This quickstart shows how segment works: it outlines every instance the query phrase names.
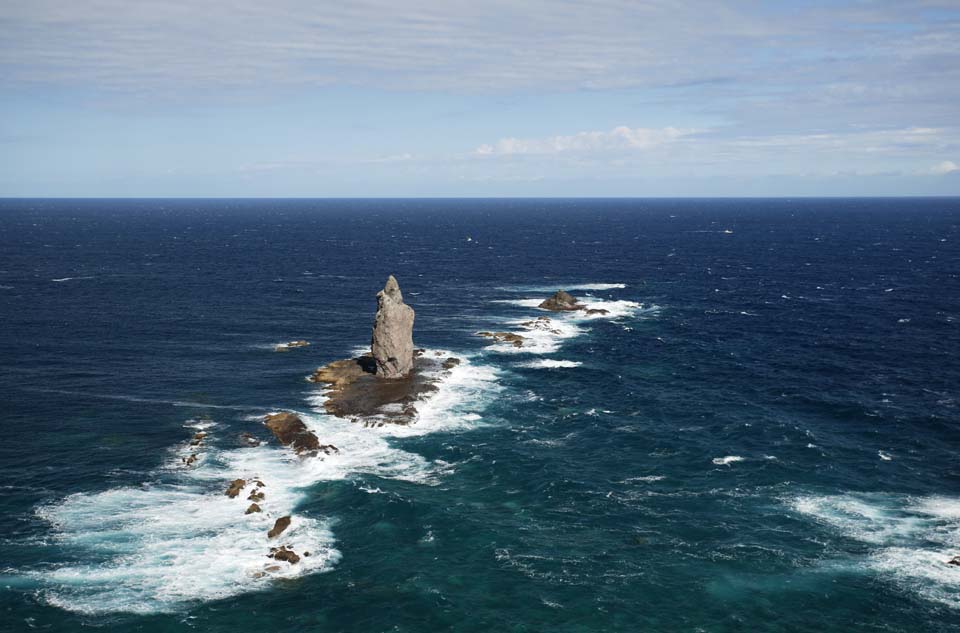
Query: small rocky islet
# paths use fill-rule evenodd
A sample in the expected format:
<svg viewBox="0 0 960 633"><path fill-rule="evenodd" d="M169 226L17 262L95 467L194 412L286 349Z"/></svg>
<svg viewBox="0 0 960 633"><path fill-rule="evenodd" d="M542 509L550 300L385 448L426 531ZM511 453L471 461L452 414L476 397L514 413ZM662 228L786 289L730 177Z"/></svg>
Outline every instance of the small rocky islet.
<svg viewBox="0 0 960 633"><path fill-rule="evenodd" d="M559 290L550 297L541 302L537 307L541 309L556 312L576 312L581 311L587 315L609 315L609 310L598 308L591 308L581 303L573 296L564 290ZM492 339L496 343L508 343L517 348L522 348L527 338L522 335L514 332L500 332L480 331L475 335ZM553 322L549 317L541 316L535 319L521 323L520 326L528 331L535 330L545 330L557 335L560 331L553 327Z"/></svg>
<svg viewBox="0 0 960 633"><path fill-rule="evenodd" d="M415 347L413 341L414 310L405 303L397 280L391 275L377 297L377 307L371 339L370 351L358 357L333 361L317 369L307 378L311 382L324 385L324 408L329 414L369 426L415 423L418 414L415 402L438 389L438 384L445 375L461 364L461 359L437 353L431 355ZM295 412L282 411L264 415L263 424L280 444L293 450L302 460L340 453L334 444L324 444ZM269 515L265 483L259 479L238 479L231 481L224 493L229 499L241 499L249 503L243 511L245 515ZM588 314L606 314L605 310L589 309L562 289L540 304L540 308L557 312L584 311ZM266 557L295 566L302 558L289 544L270 547ZM483 336L521 348L525 339L522 335L509 332L478 332ZM275 519L273 526L265 533L269 542L289 530L294 520L290 514ZM541 316L521 325L529 330L544 329L556 332L549 317ZM242 433L238 439L242 446L257 447L262 441L250 433ZM199 431L190 440L190 448L200 448L207 436L207 432ZM277 345L278 352L310 344L304 340ZM282 569L276 565L268 565L253 576L260 577ZM190 467L198 457L195 453L182 459Z"/></svg>

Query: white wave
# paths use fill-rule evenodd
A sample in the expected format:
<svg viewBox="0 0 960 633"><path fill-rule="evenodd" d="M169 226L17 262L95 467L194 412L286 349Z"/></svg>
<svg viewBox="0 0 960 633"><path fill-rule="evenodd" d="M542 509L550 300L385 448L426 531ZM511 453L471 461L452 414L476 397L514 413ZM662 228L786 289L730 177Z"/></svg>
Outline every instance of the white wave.
<svg viewBox="0 0 960 633"><path fill-rule="evenodd" d="M712 459L712 463L716 465L730 465L728 464L744 461L744 458L740 456L726 456Z"/></svg>
<svg viewBox="0 0 960 633"><path fill-rule="evenodd" d="M567 284L557 284L549 286L511 286L497 288L501 290L512 292L544 292L553 293L560 289L568 291L600 291L618 289L623 289L627 287L625 283L599 283L587 282L589 283Z"/></svg>
<svg viewBox="0 0 960 633"><path fill-rule="evenodd" d="M650 475L648 476L644 476L632 477L622 480L621 484L622 483L626 483L641 482L650 483L663 480L666 477L662 475Z"/></svg>
<svg viewBox="0 0 960 633"><path fill-rule="evenodd" d="M546 317L508 321L508 326L516 333L524 338L522 347L516 347L510 342L496 343L486 348L500 353L511 354L523 353L534 354L549 354L557 351L563 340L575 337L583 333L582 329L571 319L560 317L552 318Z"/></svg>
<svg viewBox="0 0 960 633"><path fill-rule="evenodd" d="M301 514L297 510L306 489L320 481L338 480L362 474L434 485L456 466L392 446L390 438L473 428L483 423L480 415L491 394L500 389L495 370L461 357L462 364L443 374L438 390L417 404L420 413L414 425L371 428L322 413L323 396L313 391L310 398L319 412L299 415L323 444L334 444L340 452L315 458L299 458L289 450L272 444L226 450L217 448L215 437L209 434L200 447L179 445L162 471L175 474L173 483L117 488L98 493L81 493L37 509L37 514L51 524L56 539L94 560L30 574L40 581L42 598L51 605L86 614L125 612L144 614L177 611L196 601L219 599L268 587L271 578L288 578L330 570L340 558L328 519ZM238 478L263 480L262 513L245 514L251 484L234 500L223 495L229 481ZM302 556L295 565L266 558L270 547L285 544ZM277 517L291 515L292 525L273 541L265 536ZM207 420L189 420L184 427L214 429ZM200 457L191 469L184 466L181 458L195 452ZM371 493L380 489L372 486L364 487Z"/></svg>
<svg viewBox="0 0 960 633"><path fill-rule="evenodd" d="M807 516L847 537L872 546L861 562L862 569L879 574L901 589L953 608L960 608L960 570L946 563L960 552L960 498L940 496L917 498L901 495L871 494L842 494L822 496L801 496L788 500L788 504L796 511Z"/></svg>
<svg viewBox="0 0 960 633"><path fill-rule="evenodd" d="M82 280L95 278L92 276L82 276L80 277L68 277L51 279L50 281L57 283L61 283L73 280Z"/></svg>
<svg viewBox="0 0 960 633"><path fill-rule="evenodd" d="M531 361L519 364L519 366L529 368L545 368L549 369L556 368L574 368L582 365L582 362L566 360L544 359L539 359L537 360Z"/></svg>
<svg viewBox="0 0 960 633"><path fill-rule="evenodd" d="M878 450L878 456L879 456L881 460L887 461L891 461L893 458L891 455L881 450Z"/></svg>
<svg viewBox="0 0 960 633"><path fill-rule="evenodd" d="M40 594L51 605L86 614L125 612L142 614L175 611L192 602L219 599L266 587L270 578L289 578L331 569L339 558L327 521L292 512L301 498L296 468L276 468L276 462L285 462L290 454L285 449L262 447L227 451L191 470L183 469L179 483L117 488L98 493L72 495L58 503L38 508L37 514L52 524L56 541L80 550L92 562L67 565L35 574L45 587ZM223 494L229 479L260 477L266 484L261 513L244 514L250 485L234 500ZM265 558L271 546L284 544L301 554L301 561L294 565ZM278 516L292 515L291 525L278 539L268 540L267 533Z"/></svg>

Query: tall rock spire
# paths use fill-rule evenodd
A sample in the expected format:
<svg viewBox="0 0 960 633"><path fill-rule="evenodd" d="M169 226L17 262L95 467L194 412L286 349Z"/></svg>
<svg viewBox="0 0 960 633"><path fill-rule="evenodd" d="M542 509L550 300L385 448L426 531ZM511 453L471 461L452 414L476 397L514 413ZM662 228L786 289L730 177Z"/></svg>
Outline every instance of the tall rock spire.
<svg viewBox="0 0 960 633"><path fill-rule="evenodd" d="M376 363L376 374L385 378L399 378L407 375L413 367L413 339L412 334L414 319L414 310L405 304L398 284L395 278L390 275L383 290L377 294L378 306L373 329L371 349Z"/></svg>

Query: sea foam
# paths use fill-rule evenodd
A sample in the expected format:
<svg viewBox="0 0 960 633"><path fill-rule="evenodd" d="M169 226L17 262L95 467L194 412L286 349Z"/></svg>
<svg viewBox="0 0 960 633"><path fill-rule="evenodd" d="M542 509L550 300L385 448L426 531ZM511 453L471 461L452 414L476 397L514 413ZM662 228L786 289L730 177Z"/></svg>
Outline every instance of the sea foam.
<svg viewBox="0 0 960 633"><path fill-rule="evenodd" d="M871 549L864 555L855 550L850 553L853 560L861 559L848 567L876 573L903 590L960 610L960 576L956 567L946 564L960 549L960 498L940 496L916 498L903 495L853 493L836 495L805 495L790 499L786 502L796 512L810 517L841 535L869 545Z"/></svg>
<svg viewBox="0 0 960 633"><path fill-rule="evenodd" d="M389 439L440 431L466 430L482 424L481 413L491 394L499 390L496 371L461 356L461 365L439 375L438 390L417 403L419 417L410 426L388 425L371 428L324 413L322 393L312 390L307 398L314 406L314 413L299 413L305 424L326 444L334 444L340 452L302 460L289 450L269 443L254 447L222 448L216 436L225 423L190 419L183 426L209 432L201 445L178 444L154 477L164 483L116 488L96 493L79 493L37 509L36 515L50 523L54 543L82 553L86 562L28 574L40 584L39 596L50 605L85 614L124 612L143 614L178 611L198 601L221 599L270 586L271 579L288 578L331 570L340 559L331 528L333 518L304 515L297 510L306 488L322 481L340 480L360 474L427 484L439 483L439 478L455 470L455 464L427 460L421 455L394 447ZM261 513L244 514L250 485L235 499L223 494L228 481L239 478L263 480ZM268 559L269 547L283 544L302 555L295 565ZM274 540L265 536L277 517L292 516L291 526ZM185 467L183 459L195 453L198 457L192 468ZM450 356L451 352L430 350L431 354Z"/></svg>

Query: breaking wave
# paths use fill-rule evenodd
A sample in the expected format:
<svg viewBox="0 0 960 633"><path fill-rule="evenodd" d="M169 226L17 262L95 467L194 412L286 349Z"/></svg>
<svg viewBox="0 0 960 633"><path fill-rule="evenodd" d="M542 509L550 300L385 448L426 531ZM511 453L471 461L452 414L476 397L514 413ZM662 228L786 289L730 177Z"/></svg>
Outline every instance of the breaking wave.
<svg viewBox="0 0 960 633"><path fill-rule="evenodd" d="M39 584L38 596L49 604L82 614L127 613L144 614L177 611L190 604L268 588L273 580L330 571L341 558L331 528L335 520L295 512L305 496L305 489L321 481L339 480L360 474L432 485L454 470L456 466L392 446L390 438L469 429L482 424L481 414L490 394L500 389L495 369L463 362L443 376L436 391L417 403L419 414L414 425L371 428L323 413L321 392L312 390L308 398L315 412L299 414L323 444L334 444L340 452L304 459L273 443L232 449L235 437L226 424L206 419L186 421L185 428L207 434L198 447L186 442L171 449L168 460L153 474L156 482L93 493L79 493L37 509L36 515L50 523L53 543L73 554L81 552L83 561L25 574ZM223 494L230 480L262 480L265 498L256 502L263 511L247 514L249 485L234 499ZM302 555L295 565L266 558L271 546L285 545ZM292 516L291 526L273 540L266 535L277 517ZM185 464L190 455L197 455L192 465Z"/></svg>
<svg viewBox="0 0 960 633"><path fill-rule="evenodd" d="M818 496L801 496L788 500L788 505L795 511L806 516L844 537L868 545L868 553L851 552L847 567L854 570L861 569L877 573L903 590L953 608L960 608L960 569L947 563L960 552L960 498L940 496L915 497L885 494L842 494Z"/></svg>

